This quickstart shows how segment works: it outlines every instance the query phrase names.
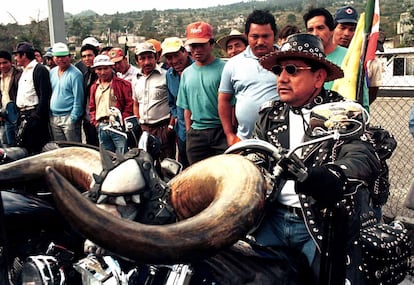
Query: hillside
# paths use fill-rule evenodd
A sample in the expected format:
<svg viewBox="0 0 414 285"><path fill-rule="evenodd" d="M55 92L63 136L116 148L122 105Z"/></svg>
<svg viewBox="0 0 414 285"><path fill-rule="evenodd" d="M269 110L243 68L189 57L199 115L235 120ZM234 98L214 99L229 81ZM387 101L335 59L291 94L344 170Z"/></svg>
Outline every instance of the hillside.
<svg viewBox="0 0 414 285"><path fill-rule="evenodd" d="M161 39L171 36L184 37L185 28L188 23L200 20L208 22L214 27L216 38L226 34L233 28L243 31L245 18L253 9L265 9L271 11L276 16L278 28L282 28L286 24L295 24L304 31L302 16L311 5L318 7L325 7L333 13L339 7L344 5L344 1L322 0L278 0L250 1L201 9L180 9L140 11L132 11L128 13L118 13L111 15L100 15L92 11L84 11L78 15L65 14L66 33L69 42L78 45L85 36L93 35L105 44L116 44L119 36L124 36L128 32L128 37L137 36ZM12 49L18 41L24 40L32 42L36 46L45 47L49 46L48 21L36 22L34 21L28 25L21 26L14 24L0 25L0 49ZM410 0L397 1L393 0L381 0L381 25L389 39L396 35L396 26L400 13L409 10L404 1L410 2ZM365 0L355 0L353 6L361 13L365 8Z"/></svg>

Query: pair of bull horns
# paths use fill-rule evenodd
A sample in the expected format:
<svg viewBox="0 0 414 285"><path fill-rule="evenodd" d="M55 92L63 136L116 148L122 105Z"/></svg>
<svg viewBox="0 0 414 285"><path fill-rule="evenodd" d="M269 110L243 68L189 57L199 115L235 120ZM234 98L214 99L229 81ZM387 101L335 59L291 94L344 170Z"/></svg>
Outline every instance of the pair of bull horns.
<svg viewBox="0 0 414 285"><path fill-rule="evenodd" d="M105 249L134 260L145 263L182 263L210 256L219 250L232 244L245 235L255 224L263 208L264 200L264 180L258 168L248 160L241 156L232 154L220 155L206 159L193 165L169 182L171 189L171 203L180 221L174 224L162 225L146 225L116 217L100 209L94 204L85 198L72 184L83 185L90 183L93 176L90 167L81 169L76 168L76 175L68 175L63 163L51 163L50 157L60 160L70 153L74 154L73 148L70 147L49 152L45 160L46 154L37 155L37 168L44 162L43 167L46 171L46 178L50 188L53 192L57 207L73 226L77 228L83 235ZM92 163L80 150L77 154L78 165ZM3 172L0 167L0 183Z"/></svg>

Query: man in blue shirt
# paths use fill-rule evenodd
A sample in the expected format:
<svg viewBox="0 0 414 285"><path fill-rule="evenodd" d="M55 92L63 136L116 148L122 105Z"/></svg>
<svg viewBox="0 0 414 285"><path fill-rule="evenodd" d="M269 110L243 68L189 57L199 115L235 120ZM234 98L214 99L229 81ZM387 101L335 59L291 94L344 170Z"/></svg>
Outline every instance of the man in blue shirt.
<svg viewBox="0 0 414 285"><path fill-rule="evenodd" d="M277 90L275 85L276 77L273 73L265 69L259 64L258 59L263 56L275 50L274 43L277 30L274 16L267 11L256 10L248 16L245 26L245 31L249 45L243 52L233 57L227 62L222 74L219 90L218 106L220 117L227 140L229 146L242 139L247 139L251 137L255 123L258 117L260 106L264 103L278 98ZM232 106L235 106L235 123Z"/></svg>
<svg viewBox="0 0 414 285"><path fill-rule="evenodd" d="M50 80L52 87L52 95L50 103L51 116L50 119L50 124L54 140L74 141L81 142L81 125L84 108L84 98L83 75L75 66L71 64L71 57L67 45L63 43L56 43L52 49L53 56L57 66L50 71Z"/></svg>
<svg viewBox="0 0 414 285"><path fill-rule="evenodd" d="M186 153L186 135L184 115L184 110L180 107L176 105L181 75L185 68L192 64L193 62L184 46L182 40L176 37L165 38L161 45L162 49L162 56L164 56L169 67L166 76L168 92L168 101L171 114L175 121L174 124L170 124L169 127L174 129L177 135L178 161L185 167L189 166L189 164Z"/></svg>

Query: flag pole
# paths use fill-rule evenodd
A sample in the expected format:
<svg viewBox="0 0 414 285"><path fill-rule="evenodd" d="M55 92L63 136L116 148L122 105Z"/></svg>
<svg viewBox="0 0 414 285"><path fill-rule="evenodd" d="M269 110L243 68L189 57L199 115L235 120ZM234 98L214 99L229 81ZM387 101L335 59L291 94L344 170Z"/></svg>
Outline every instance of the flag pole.
<svg viewBox="0 0 414 285"><path fill-rule="evenodd" d="M128 39L128 30L126 27L125 32L125 39L124 50L124 54L127 59L128 63L130 63L129 58L129 54Z"/></svg>
<svg viewBox="0 0 414 285"><path fill-rule="evenodd" d="M365 81L366 70L365 61L367 54L369 39L371 32L374 14L375 1L380 1L378 0L368 0L365 11L365 23L364 27L363 40L361 54L361 63L358 75L357 90L356 97L356 101L362 105L363 103L364 79Z"/></svg>

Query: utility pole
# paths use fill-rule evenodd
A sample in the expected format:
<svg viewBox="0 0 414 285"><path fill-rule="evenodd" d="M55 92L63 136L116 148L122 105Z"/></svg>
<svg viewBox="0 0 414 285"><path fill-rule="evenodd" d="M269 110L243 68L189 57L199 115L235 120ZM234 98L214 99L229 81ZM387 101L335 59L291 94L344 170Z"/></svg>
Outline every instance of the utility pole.
<svg viewBox="0 0 414 285"><path fill-rule="evenodd" d="M61 42L66 43L66 37L64 17L63 0L48 0L49 15L48 20L49 24L50 44L52 47L55 42Z"/></svg>

